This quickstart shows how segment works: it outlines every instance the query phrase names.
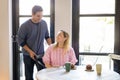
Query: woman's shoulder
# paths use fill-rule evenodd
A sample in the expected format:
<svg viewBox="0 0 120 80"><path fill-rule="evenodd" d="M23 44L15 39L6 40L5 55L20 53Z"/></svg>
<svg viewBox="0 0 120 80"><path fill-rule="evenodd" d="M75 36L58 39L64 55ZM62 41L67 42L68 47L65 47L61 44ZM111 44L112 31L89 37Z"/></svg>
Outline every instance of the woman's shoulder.
<svg viewBox="0 0 120 80"><path fill-rule="evenodd" d="M73 46L72 48L70 45L69 50L73 50Z"/></svg>
<svg viewBox="0 0 120 80"><path fill-rule="evenodd" d="M70 46L68 50L69 52L73 51L72 52L74 51L73 47Z"/></svg>

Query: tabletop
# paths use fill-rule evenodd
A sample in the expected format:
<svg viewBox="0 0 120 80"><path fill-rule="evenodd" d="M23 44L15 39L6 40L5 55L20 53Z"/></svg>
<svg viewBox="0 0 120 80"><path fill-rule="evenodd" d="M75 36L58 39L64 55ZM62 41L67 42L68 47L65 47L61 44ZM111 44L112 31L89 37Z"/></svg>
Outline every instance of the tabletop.
<svg viewBox="0 0 120 80"><path fill-rule="evenodd" d="M81 66L77 66L77 69L75 70L71 70L70 72L66 72L64 68L63 67L55 68L47 68L39 71L36 75L37 80L120 80L120 75L117 73L113 71L109 70L102 70L102 72L100 76L96 74L96 70L90 71L85 71L85 68Z"/></svg>

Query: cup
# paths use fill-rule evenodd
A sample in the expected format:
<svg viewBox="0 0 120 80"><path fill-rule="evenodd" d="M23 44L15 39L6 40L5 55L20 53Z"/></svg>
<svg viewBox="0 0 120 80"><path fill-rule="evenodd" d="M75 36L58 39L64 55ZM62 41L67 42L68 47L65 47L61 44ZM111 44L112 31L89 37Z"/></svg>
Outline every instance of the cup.
<svg viewBox="0 0 120 80"><path fill-rule="evenodd" d="M101 75L102 68L102 64L96 64L96 69L97 75Z"/></svg>
<svg viewBox="0 0 120 80"><path fill-rule="evenodd" d="M71 69L71 63L70 62L66 62L65 64L65 68L66 72L69 72Z"/></svg>

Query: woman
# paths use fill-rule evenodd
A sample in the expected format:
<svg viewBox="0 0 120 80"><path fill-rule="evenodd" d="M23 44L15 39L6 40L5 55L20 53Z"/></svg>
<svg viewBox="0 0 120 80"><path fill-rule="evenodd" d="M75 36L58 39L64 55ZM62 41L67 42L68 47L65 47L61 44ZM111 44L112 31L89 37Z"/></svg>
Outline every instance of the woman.
<svg viewBox="0 0 120 80"><path fill-rule="evenodd" d="M58 67L62 66L67 62L71 62L74 66L77 61L73 48L70 47L69 42L69 37L68 33L62 30L60 30L57 35L56 39L56 43L49 46L48 49L47 49L45 54L43 58L43 63L44 61L45 65L47 68L52 67Z"/></svg>

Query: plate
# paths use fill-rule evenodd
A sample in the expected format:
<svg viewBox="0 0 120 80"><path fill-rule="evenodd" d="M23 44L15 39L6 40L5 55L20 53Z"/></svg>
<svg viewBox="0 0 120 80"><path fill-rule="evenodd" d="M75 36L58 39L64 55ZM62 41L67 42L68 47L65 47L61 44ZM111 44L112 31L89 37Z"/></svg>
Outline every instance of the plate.
<svg viewBox="0 0 120 80"><path fill-rule="evenodd" d="M95 70L84 70L88 72L93 72Z"/></svg>

